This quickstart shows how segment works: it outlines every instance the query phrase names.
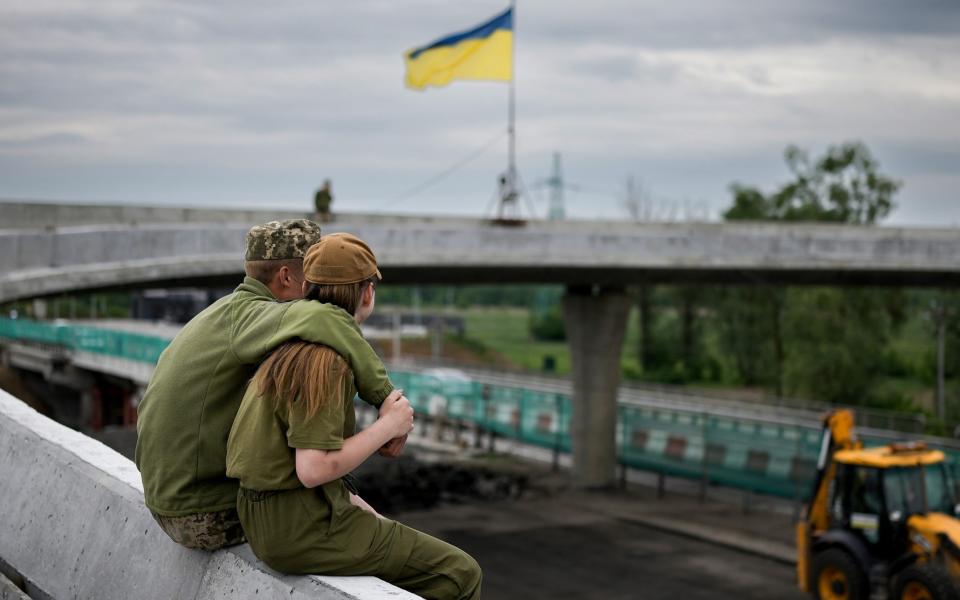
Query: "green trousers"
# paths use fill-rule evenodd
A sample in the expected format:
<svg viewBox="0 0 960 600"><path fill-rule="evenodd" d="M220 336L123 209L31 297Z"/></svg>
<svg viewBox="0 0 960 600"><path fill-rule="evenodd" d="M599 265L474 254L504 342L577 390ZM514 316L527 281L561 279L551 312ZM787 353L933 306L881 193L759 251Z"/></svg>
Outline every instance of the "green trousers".
<svg viewBox="0 0 960 600"><path fill-rule="evenodd" d="M332 575L373 575L430 600L479 600L482 575L479 566L473 558L454 546L392 520L379 518L350 504L346 487L338 480L317 488L261 492L241 488L238 495L238 512L244 531L254 553L273 569L286 573Z"/></svg>

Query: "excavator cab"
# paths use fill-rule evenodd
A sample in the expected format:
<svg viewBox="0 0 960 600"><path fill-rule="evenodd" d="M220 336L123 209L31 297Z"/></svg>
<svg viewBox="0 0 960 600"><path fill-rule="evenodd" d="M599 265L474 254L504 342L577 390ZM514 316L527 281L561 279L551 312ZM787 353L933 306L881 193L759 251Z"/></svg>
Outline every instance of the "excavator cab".
<svg viewBox="0 0 960 600"><path fill-rule="evenodd" d="M853 415L848 411L836 411L825 418L824 434L812 496L797 527L798 557L798 583L801 589L822 600L867 600L874 592L899 600L939 600L960 598L960 523L957 519L957 507L942 451L929 449L921 443L900 444L864 449L853 431Z"/></svg>

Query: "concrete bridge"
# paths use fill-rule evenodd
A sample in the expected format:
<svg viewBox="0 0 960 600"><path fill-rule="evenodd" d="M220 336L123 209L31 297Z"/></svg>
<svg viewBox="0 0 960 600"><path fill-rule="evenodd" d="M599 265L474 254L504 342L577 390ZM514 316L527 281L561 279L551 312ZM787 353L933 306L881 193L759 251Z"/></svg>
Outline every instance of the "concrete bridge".
<svg viewBox="0 0 960 600"><path fill-rule="evenodd" d="M862 284L939 286L960 284L960 229L913 229L801 224L648 224L590 221L535 221L505 225L479 219L344 214L323 228L326 232L349 231L368 241L377 253L388 284L551 283L578 286L671 282L759 284L770 283L858 285ZM306 213L27 204L0 202L0 302L82 290L153 285L234 284L240 276L244 233L251 225L273 219L303 217Z"/></svg>
<svg viewBox="0 0 960 600"><path fill-rule="evenodd" d="M342 214L323 231L349 231L366 240L375 250L387 283L468 285L482 283L551 283L567 285L563 312L572 354L574 389L573 436L575 475L584 486L606 486L614 481L616 404L621 349L631 302L624 289L626 285L656 282L954 286L960 284L960 229L909 229L797 224L641 224L625 222L568 221L496 223L479 219ZM0 231L0 302L85 290L166 285L233 285L240 280L244 233L251 225L273 219L303 217L306 213L60 205L9 202L0 204L4 230Z"/></svg>

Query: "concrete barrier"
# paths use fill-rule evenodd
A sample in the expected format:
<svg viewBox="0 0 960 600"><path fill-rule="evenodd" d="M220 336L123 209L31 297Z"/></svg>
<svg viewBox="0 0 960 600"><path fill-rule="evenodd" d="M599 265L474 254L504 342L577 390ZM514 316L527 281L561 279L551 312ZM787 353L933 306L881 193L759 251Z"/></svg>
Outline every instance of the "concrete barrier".
<svg viewBox="0 0 960 600"><path fill-rule="evenodd" d="M90 204L82 204L4 200L0 204L0 212L3 216L4 228L36 228L99 224L131 224L212 222L217 223L247 223L251 225L277 219L292 219L312 216L312 211L294 211L251 209L186 208L182 207Z"/></svg>
<svg viewBox="0 0 960 600"><path fill-rule="evenodd" d="M165 599L174 598L208 600L232 598L351 599L414 599L418 597L373 577L315 577L285 576L274 572L255 558L247 544L213 553L185 549L170 541L155 523L143 502L141 478L133 463L101 443L46 418L7 393L0 391L0 571L22 582L32 598Z"/></svg>
<svg viewBox="0 0 960 600"><path fill-rule="evenodd" d="M785 223L688 223L678 224L595 221L532 221L509 227L474 218L421 217L338 213L334 222L322 224L325 233L348 231L367 241L381 259L380 266L392 284L550 283L589 286L688 282L695 283L825 285L960 286L960 232L956 229L894 228L831 224ZM0 202L0 303L75 291L144 286L233 286L241 280L244 235L251 224L293 214L150 208L45 206ZM49 218L49 223L70 224L26 229L18 224L35 224Z"/></svg>

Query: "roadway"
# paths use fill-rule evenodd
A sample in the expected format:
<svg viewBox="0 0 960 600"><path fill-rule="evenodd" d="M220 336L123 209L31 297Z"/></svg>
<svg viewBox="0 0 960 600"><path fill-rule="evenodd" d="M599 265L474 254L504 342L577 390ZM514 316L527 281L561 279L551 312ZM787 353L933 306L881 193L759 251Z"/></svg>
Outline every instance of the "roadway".
<svg viewBox="0 0 960 600"><path fill-rule="evenodd" d="M792 530L788 515L757 511L745 516L737 508L712 502L702 506L682 496L657 501L648 493L576 493L561 489L548 495L494 503L444 506L432 510L399 514L398 520L463 548L477 560L484 571L483 597L487 600L523 598L531 600L618 599L799 599L804 597L794 586L794 568L783 559ZM678 505L686 508L688 520L698 521L712 514L718 535L725 529L741 530L755 536L771 538L781 551L779 561L733 549L724 544L694 538L637 522L631 515L676 513ZM615 503L629 508L618 511L608 510ZM755 531L763 528L766 536Z"/></svg>

